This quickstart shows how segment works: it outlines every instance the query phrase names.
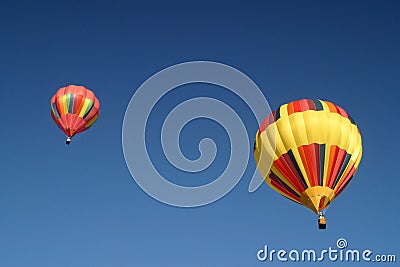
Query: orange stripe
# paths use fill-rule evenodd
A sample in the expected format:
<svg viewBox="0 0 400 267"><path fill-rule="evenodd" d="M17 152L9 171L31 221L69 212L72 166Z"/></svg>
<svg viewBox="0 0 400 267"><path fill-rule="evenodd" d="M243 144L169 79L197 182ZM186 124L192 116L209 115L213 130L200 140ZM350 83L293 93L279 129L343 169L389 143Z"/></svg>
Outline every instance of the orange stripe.
<svg viewBox="0 0 400 267"><path fill-rule="evenodd" d="M342 166L344 159L346 155L346 151L337 147L337 153L335 159L334 165L332 173L332 179L329 181L332 183L327 185L331 188L332 188Z"/></svg>
<svg viewBox="0 0 400 267"><path fill-rule="evenodd" d="M350 161L347 167L346 168L346 169L342 175L342 176L339 182L336 186L336 188L340 187L342 183L344 183L346 179L351 171L355 163L356 162Z"/></svg>
<svg viewBox="0 0 400 267"><path fill-rule="evenodd" d="M273 163L274 167L283 175L298 192L303 192L305 189L300 180L292 170L289 165L285 160L283 156L280 157L280 158Z"/></svg>
<svg viewBox="0 0 400 267"><path fill-rule="evenodd" d="M294 113L294 107L293 102L291 102L287 105L287 109L288 115L290 115Z"/></svg>
<svg viewBox="0 0 400 267"><path fill-rule="evenodd" d="M80 99L80 102L76 111L75 114L79 115L82 109L86 99L87 98L83 97Z"/></svg>
<svg viewBox="0 0 400 267"><path fill-rule="evenodd" d="M332 103L327 101L323 101L328 105L330 112L334 113L338 113L337 110L336 105L335 105Z"/></svg>
<svg viewBox="0 0 400 267"><path fill-rule="evenodd" d="M329 157L328 162L328 167L326 183L327 186L330 187L330 184L333 184L333 181L332 181L334 178L332 176L333 169L335 161L335 160L337 153L337 146L331 146L330 149Z"/></svg>
<svg viewBox="0 0 400 267"><path fill-rule="evenodd" d="M335 196L339 195L341 193L341 189L347 185L348 184L350 180L353 176L355 174L356 170L353 166L345 179L341 184L341 185L336 187L334 190Z"/></svg>

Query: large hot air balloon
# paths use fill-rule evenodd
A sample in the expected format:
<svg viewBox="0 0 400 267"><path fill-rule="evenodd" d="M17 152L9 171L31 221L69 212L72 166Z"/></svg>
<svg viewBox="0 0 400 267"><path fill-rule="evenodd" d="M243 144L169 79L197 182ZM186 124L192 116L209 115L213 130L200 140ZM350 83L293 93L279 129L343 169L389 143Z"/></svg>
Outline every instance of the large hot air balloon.
<svg viewBox="0 0 400 267"><path fill-rule="evenodd" d="M319 216L318 220L320 229L326 229L326 221L324 217L324 211L337 196L341 194L349 183L358 168L362 155L362 140L359 129L350 115L343 109L328 101L303 99L285 104L274 111L263 121L256 135L254 154L258 169L264 178L265 182L273 189L285 197L310 209ZM267 163L272 161L272 165Z"/></svg>
<svg viewBox="0 0 400 267"><path fill-rule="evenodd" d="M51 115L54 121L58 126L67 136L66 144L69 144L73 136L88 129L97 119L99 115L99 111L100 103L92 91L87 89L83 86L69 85L58 90L56 94L52 97L50 102L51 106Z"/></svg>

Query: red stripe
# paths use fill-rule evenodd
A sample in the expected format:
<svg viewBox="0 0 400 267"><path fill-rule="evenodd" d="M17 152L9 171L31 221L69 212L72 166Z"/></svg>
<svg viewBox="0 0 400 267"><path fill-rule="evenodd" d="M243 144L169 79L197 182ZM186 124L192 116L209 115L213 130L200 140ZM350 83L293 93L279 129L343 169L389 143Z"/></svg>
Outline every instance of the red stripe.
<svg viewBox="0 0 400 267"><path fill-rule="evenodd" d="M311 186L315 186L314 182L313 184L313 179L311 179L312 175L310 166L309 161L311 160L308 154L307 144L302 146L298 147L298 149L302 162L302 164L305 170L309 181Z"/></svg>
<svg viewBox="0 0 400 267"><path fill-rule="evenodd" d="M301 111L305 111L309 110L309 108L308 104L307 99L301 99L303 100L299 100L300 105L301 109Z"/></svg>
<svg viewBox="0 0 400 267"><path fill-rule="evenodd" d="M319 152L318 155L318 161L317 159L316 150L320 149L319 148L319 145L315 144L308 144L310 145L305 145L298 147L298 150L302 160L303 166L307 174L308 180L311 186L315 186L319 185Z"/></svg>
<svg viewBox="0 0 400 267"><path fill-rule="evenodd" d="M67 113L65 116L66 124L64 124L64 125L66 129L67 136L72 137L73 134L71 132L71 114Z"/></svg>
<svg viewBox="0 0 400 267"><path fill-rule="evenodd" d="M295 187L298 192L303 192L306 188L303 184L301 178L297 173L297 171L287 154L285 154L273 163L275 167L279 170L280 174L281 172L294 188Z"/></svg>
<svg viewBox="0 0 400 267"><path fill-rule="evenodd" d="M307 101L309 109L307 110L316 110L316 108L315 104L313 100L307 99Z"/></svg>
<svg viewBox="0 0 400 267"><path fill-rule="evenodd" d="M275 117L276 111L274 111L270 113L264 120L261 124L259 129L260 133L264 131L265 131L266 128L270 125L275 122Z"/></svg>
<svg viewBox="0 0 400 267"><path fill-rule="evenodd" d="M66 124L67 126L66 122L66 118L65 115L61 115L63 116L60 116L59 122L61 126L64 133L68 136L68 132L66 130Z"/></svg>
<svg viewBox="0 0 400 267"><path fill-rule="evenodd" d="M56 106L60 116L63 114L60 102L61 102L61 98L57 96L55 99Z"/></svg>
<svg viewBox="0 0 400 267"><path fill-rule="evenodd" d="M342 188L346 187L349 182L353 176L355 174L356 170L353 165L347 176L340 185L335 188L337 189L334 189L335 197L339 195L341 193L342 189Z"/></svg>
<svg viewBox="0 0 400 267"><path fill-rule="evenodd" d="M301 109L300 102L298 101L294 101L293 103L294 113L299 112L303 111Z"/></svg>
<svg viewBox="0 0 400 267"><path fill-rule="evenodd" d="M354 174L356 170L355 166L355 162L352 161L349 165L346 171L343 175L342 182L335 187L338 187L342 185L342 184L347 182Z"/></svg>
<svg viewBox="0 0 400 267"><path fill-rule="evenodd" d="M288 181L289 183L295 187L297 191L301 192L302 188L301 184L296 180L295 176L287 166L284 159L279 159L275 161L274 161L273 165Z"/></svg>
<svg viewBox="0 0 400 267"><path fill-rule="evenodd" d="M339 114L344 117L346 118L350 118L349 117L346 111L342 108L338 106L336 106L337 109Z"/></svg>
<svg viewBox="0 0 400 267"><path fill-rule="evenodd" d="M295 176L298 181L302 184L303 184L302 177L301 178L300 174L296 168L295 164L290 157L288 153L287 153L283 155L283 157L288 166L292 172ZM308 188L307 187L307 184L304 184L304 189Z"/></svg>
<svg viewBox="0 0 400 267"><path fill-rule="evenodd" d="M76 129L76 134L80 133L81 132L82 132L88 128L85 127L86 123L81 117L80 120L77 121L76 127L75 131Z"/></svg>
<svg viewBox="0 0 400 267"><path fill-rule="evenodd" d="M300 99L302 100L293 101L287 104L287 111L288 115L290 115L294 113L301 112L309 110L316 110L316 107L314 101L310 99ZM349 118L349 116L347 112L342 108L328 101L326 101L318 100L322 103L325 103L328 107L330 112L339 114L345 118ZM276 121L276 110L272 111L261 124L259 129L261 133L262 132L270 125Z"/></svg>
<svg viewBox="0 0 400 267"><path fill-rule="evenodd" d="M59 119L58 119L54 116L53 112L51 112L51 116L53 120L59 128L63 131L62 125L60 123Z"/></svg>
<svg viewBox="0 0 400 267"><path fill-rule="evenodd" d="M73 113L76 114L79 106L81 105L83 96L81 95L74 95L74 100Z"/></svg>
<svg viewBox="0 0 400 267"><path fill-rule="evenodd" d="M285 193L298 201L299 201L299 197L296 195L295 195L282 186L278 183L271 179L270 181L272 186L280 190L281 191L285 192Z"/></svg>
<svg viewBox="0 0 400 267"><path fill-rule="evenodd" d="M319 157L318 160L317 160L315 152L316 149L314 148L318 145L314 144L311 144L306 147L307 160L308 158L307 162L310 170L311 176L309 176L310 183L314 186L318 185L319 183L319 178L317 170L317 166L319 166Z"/></svg>
<svg viewBox="0 0 400 267"><path fill-rule="evenodd" d="M294 102L290 102L287 106L287 110L288 114L289 115L293 114L295 112L294 109Z"/></svg>
<svg viewBox="0 0 400 267"><path fill-rule="evenodd" d="M336 146L336 152L337 150L336 156L332 159L334 160L333 165L334 163L330 177L329 184L328 182L328 187L332 188L337 177L339 173L341 167L343 163L344 159L346 155L346 151L342 149L340 149Z"/></svg>
<svg viewBox="0 0 400 267"><path fill-rule="evenodd" d="M325 200L326 200L326 196L322 196L324 197L321 197L319 204L319 208L318 209L320 210L324 208Z"/></svg>
<svg viewBox="0 0 400 267"><path fill-rule="evenodd" d="M342 183L345 182L355 163L356 162L350 161L347 167L346 168L346 169L342 175L343 179L342 177L341 182L339 182L336 186L336 188L340 186L341 186Z"/></svg>

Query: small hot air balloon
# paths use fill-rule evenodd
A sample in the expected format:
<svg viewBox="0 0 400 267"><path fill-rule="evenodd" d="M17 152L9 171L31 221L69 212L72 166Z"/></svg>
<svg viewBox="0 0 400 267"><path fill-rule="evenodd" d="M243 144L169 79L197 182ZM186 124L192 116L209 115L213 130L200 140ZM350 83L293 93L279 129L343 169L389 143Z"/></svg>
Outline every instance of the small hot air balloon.
<svg viewBox="0 0 400 267"><path fill-rule="evenodd" d="M99 111L100 103L92 91L87 89L83 86L69 85L58 90L56 94L52 97L50 102L51 108L51 116L57 125L67 136L66 144L69 144L73 136L88 129L97 119L99 115Z"/></svg>
<svg viewBox="0 0 400 267"><path fill-rule="evenodd" d="M264 178L265 182L273 189L285 197L310 209L315 213L319 215L318 222L320 229L326 229L326 221L324 217L324 211L332 202L347 186L358 168L362 155L362 139L356 123L344 109L328 101L303 99L285 104L274 111L263 121L256 135L254 154L258 169ZM273 162L271 167L266 161Z"/></svg>

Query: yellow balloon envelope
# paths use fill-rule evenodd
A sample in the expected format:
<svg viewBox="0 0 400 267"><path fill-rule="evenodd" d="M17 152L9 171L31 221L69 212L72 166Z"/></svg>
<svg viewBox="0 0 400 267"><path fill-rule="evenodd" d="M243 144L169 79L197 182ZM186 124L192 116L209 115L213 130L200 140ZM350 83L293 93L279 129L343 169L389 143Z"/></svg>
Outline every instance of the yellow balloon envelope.
<svg viewBox="0 0 400 267"><path fill-rule="evenodd" d="M356 172L362 156L362 141L359 129L353 120L345 110L328 101L303 99L282 105L268 116L261 125L256 135L254 154L258 169L264 178L265 182L276 191L286 197L318 213L327 207L346 187ZM273 160L272 166L263 163Z"/></svg>

